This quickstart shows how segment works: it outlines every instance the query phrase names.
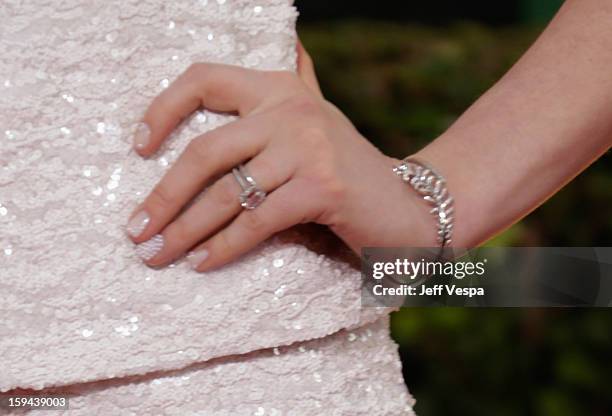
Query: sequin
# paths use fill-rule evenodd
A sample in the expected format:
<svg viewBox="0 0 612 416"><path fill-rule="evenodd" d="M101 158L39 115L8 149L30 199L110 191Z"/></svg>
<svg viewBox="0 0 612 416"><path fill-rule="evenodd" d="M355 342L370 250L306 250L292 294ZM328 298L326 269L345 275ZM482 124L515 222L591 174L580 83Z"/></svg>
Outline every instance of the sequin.
<svg viewBox="0 0 612 416"><path fill-rule="evenodd" d="M131 335L131 332L128 326L119 326L114 328L116 330L114 331L120 334L120 335L127 336Z"/></svg>
<svg viewBox="0 0 612 416"><path fill-rule="evenodd" d="M286 287L286 285L282 285L274 291L274 294L278 297L282 297L284 295Z"/></svg>

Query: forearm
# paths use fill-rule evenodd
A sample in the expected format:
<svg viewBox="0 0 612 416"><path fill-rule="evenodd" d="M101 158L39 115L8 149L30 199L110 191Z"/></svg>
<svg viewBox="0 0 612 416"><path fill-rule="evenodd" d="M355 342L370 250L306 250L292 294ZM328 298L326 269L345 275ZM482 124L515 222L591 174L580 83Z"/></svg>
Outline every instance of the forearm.
<svg viewBox="0 0 612 416"><path fill-rule="evenodd" d="M568 1L540 38L509 72L471 107L447 132L419 152L418 156L437 167L446 178L455 200L455 229L453 245L465 247L477 245L517 221L540 204L608 149L612 140L612 1L602 0Z"/></svg>

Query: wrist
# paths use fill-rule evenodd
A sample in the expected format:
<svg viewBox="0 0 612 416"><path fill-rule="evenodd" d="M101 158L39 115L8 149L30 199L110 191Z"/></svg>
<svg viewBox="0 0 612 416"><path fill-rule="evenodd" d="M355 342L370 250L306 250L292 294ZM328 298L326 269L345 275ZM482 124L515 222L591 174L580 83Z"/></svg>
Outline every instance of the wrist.
<svg viewBox="0 0 612 416"><path fill-rule="evenodd" d="M436 223L429 211L431 209L418 193L405 184L393 171L394 167L401 163L401 160L382 155L375 167L359 183L359 187L350 190L343 203L338 204L336 213L327 224L358 254L363 247L437 247L436 236Z"/></svg>
<svg viewBox="0 0 612 416"><path fill-rule="evenodd" d="M476 246L492 236L499 231L498 220L499 206L488 205L487 201L492 200L491 195L496 193L495 180L493 176L482 177L477 175L482 171L482 166L470 165L470 156L462 154L463 148L453 144L456 137L444 134L414 155L416 157L431 165L445 178L448 190L454 199L452 247L468 248ZM493 171L493 166L489 169Z"/></svg>
<svg viewBox="0 0 612 416"><path fill-rule="evenodd" d="M386 238L384 242L386 246L409 247L437 247L441 244L437 240L437 221L430 211L432 208L415 189L403 182L401 177L394 173L395 167L401 165L403 161L398 159L389 157L385 172L389 175L390 182L388 190L393 196L386 212L383 216L387 218L394 218L390 225Z"/></svg>

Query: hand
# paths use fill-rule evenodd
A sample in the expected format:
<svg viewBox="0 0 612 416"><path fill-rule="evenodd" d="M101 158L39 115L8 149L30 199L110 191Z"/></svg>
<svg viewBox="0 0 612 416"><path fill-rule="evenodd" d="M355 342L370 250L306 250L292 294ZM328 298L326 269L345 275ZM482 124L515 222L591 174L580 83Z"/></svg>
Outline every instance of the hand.
<svg viewBox="0 0 612 416"><path fill-rule="evenodd" d="M355 251L366 245L402 245L414 237L423 222L414 218L427 218L426 206L415 196L391 171L398 161L384 155L359 134L347 118L321 95L310 59L299 44L299 74L283 71L258 71L223 65L201 63L193 65L152 102L143 119L143 127L135 138L135 150L144 157L153 154L181 120L201 106L211 110L238 112L240 119L193 139L184 152L131 217L128 230L145 262L153 267L167 264L192 249L188 258L195 270L202 271L221 266L249 250L275 233L300 223L313 222L327 225ZM239 199L241 188L230 170L242 163L268 196L261 205L252 210L242 209ZM434 245L434 227L428 218L424 227ZM211 186L195 204L183 208L207 186Z"/></svg>

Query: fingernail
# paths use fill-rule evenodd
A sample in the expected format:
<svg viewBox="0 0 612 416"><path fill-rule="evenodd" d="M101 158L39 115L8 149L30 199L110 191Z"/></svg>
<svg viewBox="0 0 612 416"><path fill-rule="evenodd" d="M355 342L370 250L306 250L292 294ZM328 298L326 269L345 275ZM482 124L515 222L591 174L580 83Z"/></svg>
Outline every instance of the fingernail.
<svg viewBox="0 0 612 416"><path fill-rule="evenodd" d="M193 269L195 269L207 258L209 254L208 250L204 249L200 249L200 250L190 252L187 256L187 259Z"/></svg>
<svg viewBox="0 0 612 416"><path fill-rule="evenodd" d="M150 239L136 246L136 252L139 257L144 260L149 260L153 258L163 247L164 243L164 239L161 234L157 234Z"/></svg>
<svg viewBox="0 0 612 416"><path fill-rule="evenodd" d="M135 134L133 138L133 147L138 150L145 149L143 148L147 147L150 141L150 128L147 123L142 122L138 122Z"/></svg>
<svg viewBox="0 0 612 416"><path fill-rule="evenodd" d="M145 210L140 211L130 219L126 227L129 234L133 237L138 237L144 230L150 221L150 217Z"/></svg>

